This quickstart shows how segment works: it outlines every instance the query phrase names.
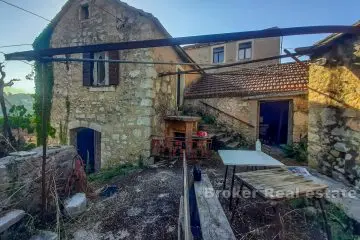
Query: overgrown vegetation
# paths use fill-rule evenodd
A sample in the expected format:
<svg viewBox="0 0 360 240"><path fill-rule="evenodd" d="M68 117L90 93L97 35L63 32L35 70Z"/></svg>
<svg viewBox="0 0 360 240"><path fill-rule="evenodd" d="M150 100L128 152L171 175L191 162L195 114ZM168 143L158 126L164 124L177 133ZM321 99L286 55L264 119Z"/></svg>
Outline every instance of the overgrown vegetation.
<svg viewBox="0 0 360 240"><path fill-rule="evenodd" d="M216 117L211 115L203 115L202 118L202 122L204 122L206 124L215 124L216 122Z"/></svg>
<svg viewBox="0 0 360 240"><path fill-rule="evenodd" d="M52 96L52 92L54 81L53 68L53 64L47 63L42 65L40 62L36 61L35 66L35 76L34 78L35 82L34 109L36 127L37 141L37 145L42 145L42 114L46 114L45 117L47 133L49 136L54 137L55 135L55 129L50 126L50 116ZM50 23L43 31L34 41L33 46L34 50L46 49L50 47L50 42L53 31L53 25ZM43 92L45 95L45 104L42 110L42 100ZM44 69L41 67L44 66Z"/></svg>
<svg viewBox="0 0 360 240"><path fill-rule="evenodd" d="M345 213L341 206L336 205L331 203L326 203L325 208L333 239L340 240L347 240L360 239L360 237L355 234L354 224L354 220L350 219ZM307 219L314 222L314 223L319 229L323 229L324 224L322 214L318 206L316 209L313 205L309 204L309 201L305 199L296 199L291 202L292 207L298 209L309 209L306 211ZM308 210L312 209L311 211Z"/></svg>
<svg viewBox="0 0 360 240"><path fill-rule="evenodd" d="M307 149L308 145L307 136L303 136L305 137L300 137L300 141L299 142L287 145L283 145L281 146L283 151L287 157L292 158L299 162L307 162L307 156L308 154Z"/></svg>
<svg viewBox="0 0 360 240"><path fill-rule="evenodd" d="M111 180L115 177L120 176L124 176L142 168L141 166L130 164L123 164L118 166L104 169L102 169L99 173L91 174L88 176L88 180L92 182L103 183L105 183Z"/></svg>

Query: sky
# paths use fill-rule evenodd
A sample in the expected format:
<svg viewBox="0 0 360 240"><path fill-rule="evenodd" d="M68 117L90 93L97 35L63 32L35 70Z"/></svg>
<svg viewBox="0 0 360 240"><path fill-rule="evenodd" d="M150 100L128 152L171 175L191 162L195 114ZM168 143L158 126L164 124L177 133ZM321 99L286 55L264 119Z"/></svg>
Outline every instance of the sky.
<svg viewBox="0 0 360 240"><path fill-rule="evenodd" d="M122 0L130 5L155 15L173 37L246 31L253 30L259 30L272 27L289 27L319 25L351 25L360 19L360 0L345 0L341 1L335 0ZM36 37L46 26L48 22L1 2L0 1L0 51L7 53L19 51L31 50L31 46L3 48L1 46L17 44L31 44ZM52 19L60 10L67 0L6 0L12 3L34 12L48 19ZM321 34L319 35L311 35L284 37L283 47L292 50L297 47L309 46L327 35ZM31 66L21 62L10 61L6 63L7 80L15 78L25 79L25 75L31 72ZM34 82L26 80L15 83L14 87L30 93L34 92ZM0 53L0 61L5 60Z"/></svg>

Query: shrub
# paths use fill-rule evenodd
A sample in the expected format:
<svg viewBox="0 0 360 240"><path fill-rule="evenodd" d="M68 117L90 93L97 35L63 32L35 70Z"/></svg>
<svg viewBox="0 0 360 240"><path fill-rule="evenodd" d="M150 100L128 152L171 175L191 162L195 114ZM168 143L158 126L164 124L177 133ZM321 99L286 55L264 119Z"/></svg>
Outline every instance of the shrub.
<svg viewBox="0 0 360 240"><path fill-rule="evenodd" d="M305 137L300 137L300 141L299 142L287 145L283 145L282 148L283 151L287 157L294 158L296 161L301 162L306 162L307 160L307 149L308 145L307 140L307 136L303 136Z"/></svg>
<svg viewBox="0 0 360 240"><path fill-rule="evenodd" d="M105 183L109 181L115 177L119 176L123 176L128 174L136 170L141 169L141 167L131 164L124 164L113 167L111 167L104 169L103 169L99 172L94 174L90 174L88 177L89 181L103 183Z"/></svg>
<svg viewBox="0 0 360 240"><path fill-rule="evenodd" d="M209 124L214 124L216 122L216 118L214 116L210 115L206 115L202 116L202 119L204 123Z"/></svg>

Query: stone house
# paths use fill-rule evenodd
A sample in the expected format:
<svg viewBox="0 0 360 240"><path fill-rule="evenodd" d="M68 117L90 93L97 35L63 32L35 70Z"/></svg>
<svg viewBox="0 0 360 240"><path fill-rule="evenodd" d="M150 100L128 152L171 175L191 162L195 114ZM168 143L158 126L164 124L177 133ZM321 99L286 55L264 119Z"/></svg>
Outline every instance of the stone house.
<svg viewBox="0 0 360 240"><path fill-rule="evenodd" d="M274 37L272 38L267 38L253 39L238 41L232 41L220 43L215 43L195 44L184 46L184 50L188 53L190 57L200 64L226 64L260 59L280 55L280 37ZM279 58L274 60L266 61L255 63L245 65L247 67L252 66L250 67L275 64L279 63ZM219 69L209 70L206 72L223 72L231 70L230 68L221 68Z"/></svg>
<svg viewBox="0 0 360 240"><path fill-rule="evenodd" d="M283 64L275 64L253 68L241 68L237 70L219 73L207 73L202 75L201 79L192 85L185 93L185 106L189 108L194 108L211 115L216 116L217 120L236 131L240 133L247 139L250 144L254 144L256 139L260 139L264 143L273 145L286 144L299 141L301 137L307 134L308 105L307 96L308 74L308 67L298 63L285 63Z"/></svg>
<svg viewBox="0 0 360 240"><path fill-rule="evenodd" d="M188 66L143 64L123 64L99 62L95 63L86 62L82 63L53 63L54 82L51 115L51 124L56 130L55 143L65 142L76 146L81 156L89 162L93 170L125 162L135 162L141 159L145 160L150 156L151 135L162 135L164 131L164 116L174 113L183 100L183 89L193 81L198 78L197 74L178 78L176 76L158 77L158 73L194 69ZM105 43L166 38L171 36L153 15L132 7L118 0L109 0L83 1L69 0L52 22L51 47L54 48ZM112 59L153 62L157 61L193 63L191 59L180 46L166 47L66 55L67 57L78 58Z"/></svg>
<svg viewBox="0 0 360 240"><path fill-rule="evenodd" d="M309 100L308 157L310 165L319 169L328 175L345 182L354 184L360 187L360 77L360 35L346 34L333 34L313 46L313 54L311 54L311 63L309 73ZM359 22L354 26L360 26Z"/></svg>

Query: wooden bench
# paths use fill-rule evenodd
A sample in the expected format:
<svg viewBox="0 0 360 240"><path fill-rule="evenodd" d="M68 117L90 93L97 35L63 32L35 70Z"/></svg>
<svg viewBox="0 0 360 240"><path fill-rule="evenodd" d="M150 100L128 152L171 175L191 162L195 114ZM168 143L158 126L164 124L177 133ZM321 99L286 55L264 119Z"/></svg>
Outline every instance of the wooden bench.
<svg viewBox="0 0 360 240"><path fill-rule="evenodd" d="M201 228L202 236L204 240L235 240L236 238L221 205L208 177L206 174L202 174L202 180L199 182L194 182L194 186ZM211 197L208 196L211 195Z"/></svg>

